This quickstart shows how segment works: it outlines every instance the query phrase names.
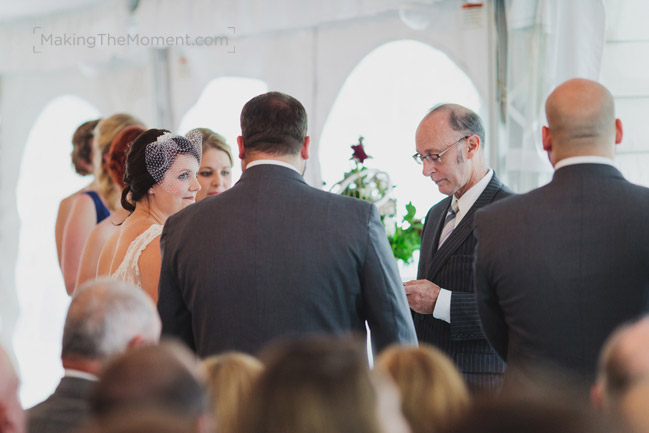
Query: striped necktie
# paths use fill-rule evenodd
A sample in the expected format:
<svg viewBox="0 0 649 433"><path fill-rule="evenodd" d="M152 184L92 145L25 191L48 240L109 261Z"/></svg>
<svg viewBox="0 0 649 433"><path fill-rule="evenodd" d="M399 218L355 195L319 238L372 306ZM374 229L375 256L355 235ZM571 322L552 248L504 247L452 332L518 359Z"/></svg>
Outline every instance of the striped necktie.
<svg viewBox="0 0 649 433"><path fill-rule="evenodd" d="M453 200L450 208L445 219L444 226L440 238L438 245L438 250L449 236L454 229L455 225L455 218L458 211L459 207L457 200Z"/></svg>

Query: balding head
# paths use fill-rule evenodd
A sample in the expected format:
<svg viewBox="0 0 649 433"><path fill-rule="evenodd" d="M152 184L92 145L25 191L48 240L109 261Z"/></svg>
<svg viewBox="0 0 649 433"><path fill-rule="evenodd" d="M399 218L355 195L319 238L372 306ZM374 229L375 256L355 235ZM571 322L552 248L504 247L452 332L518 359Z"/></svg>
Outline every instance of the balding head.
<svg viewBox="0 0 649 433"><path fill-rule="evenodd" d="M484 156L483 148L485 137L485 131L480 117L470 109L456 104L441 104L434 107L421 121L416 132L416 150L415 159L423 165L422 174L435 182L440 192L447 195L454 195L459 198L483 178L488 171ZM430 159L437 154L437 159Z"/></svg>
<svg viewBox="0 0 649 433"><path fill-rule="evenodd" d="M543 145L548 154L553 165L561 159L574 156L604 156L612 159L614 155L614 145L622 141L622 129L621 122L615 118L614 102L611 93L602 85L594 81L577 78L565 82L556 88L547 99L545 107L548 126L543 128Z"/></svg>
<svg viewBox="0 0 649 433"><path fill-rule="evenodd" d="M64 329L62 347L62 362L94 362L102 366L113 357L122 353L128 348L142 344L155 344L159 339L161 326L159 317L154 304L141 288L121 281L104 278L86 284L76 291L67 313ZM97 370L90 372L97 375ZM74 368L80 368L77 364Z"/></svg>
<svg viewBox="0 0 649 433"><path fill-rule="evenodd" d="M98 420L104 420L116 415L145 410L161 410L182 416L195 421L208 413L205 375L193 353L179 343L165 342L159 345L142 347L127 352L109 364L93 392L91 399L91 411Z"/></svg>
<svg viewBox="0 0 649 433"><path fill-rule="evenodd" d="M645 317L632 323L623 325L611 334L602 348L599 360L597 381L593 390L595 403L604 409L615 411L618 403L631 387L635 383L644 378L649 378L649 317Z"/></svg>
<svg viewBox="0 0 649 433"><path fill-rule="evenodd" d="M11 361L2 348L0 346L0 432L17 433L23 433L25 430L25 419L23 410L19 402L18 398L19 380L13 368Z"/></svg>

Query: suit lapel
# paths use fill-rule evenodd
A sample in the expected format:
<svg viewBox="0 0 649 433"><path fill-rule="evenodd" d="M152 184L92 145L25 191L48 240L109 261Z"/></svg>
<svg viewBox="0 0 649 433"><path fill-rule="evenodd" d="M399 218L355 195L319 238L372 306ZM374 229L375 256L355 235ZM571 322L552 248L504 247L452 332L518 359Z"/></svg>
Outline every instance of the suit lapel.
<svg viewBox="0 0 649 433"><path fill-rule="evenodd" d="M451 255L461 246L473 231L473 220L475 212L480 208L492 202L495 195L500 188L502 188L502 184L494 173L493 177L485 189L467 213L462 219L457 227L456 226L444 243L434 254L427 273L425 274L431 278L435 278L436 275L446 262ZM436 249L437 247L442 228L438 228L434 245Z"/></svg>

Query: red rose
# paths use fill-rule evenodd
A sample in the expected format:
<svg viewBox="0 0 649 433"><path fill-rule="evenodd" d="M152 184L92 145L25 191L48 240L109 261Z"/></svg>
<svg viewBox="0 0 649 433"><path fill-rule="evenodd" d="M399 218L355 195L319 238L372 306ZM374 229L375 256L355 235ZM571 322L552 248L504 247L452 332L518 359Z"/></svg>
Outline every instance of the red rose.
<svg viewBox="0 0 649 433"><path fill-rule="evenodd" d="M364 148L362 144L357 144L359 145L352 145L353 153L352 158L362 164L364 160L368 158L368 156L364 150Z"/></svg>

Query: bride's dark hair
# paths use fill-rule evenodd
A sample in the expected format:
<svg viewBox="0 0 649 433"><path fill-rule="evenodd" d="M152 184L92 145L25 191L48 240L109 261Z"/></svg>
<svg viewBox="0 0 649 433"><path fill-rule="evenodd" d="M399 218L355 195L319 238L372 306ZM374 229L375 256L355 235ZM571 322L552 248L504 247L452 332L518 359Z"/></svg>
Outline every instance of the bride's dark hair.
<svg viewBox="0 0 649 433"><path fill-rule="evenodd" d="M133 143L127 157L124 178L125 187L122 193L121 202L123 208L131 212L135 210L136 203L147 196L148 191L156 182L153 177L147 169L146 154L146 149L148 145L156 141L159 136L170 132L162 129L150 129L140 134ZM187 138L180 136L175 136L170 140L173 140L177 146L173 157L160 159L161 167L154 167L161 173L165 173L170 168L178 154L191 154L200 162L201 157L200 152Z"/></svg>

